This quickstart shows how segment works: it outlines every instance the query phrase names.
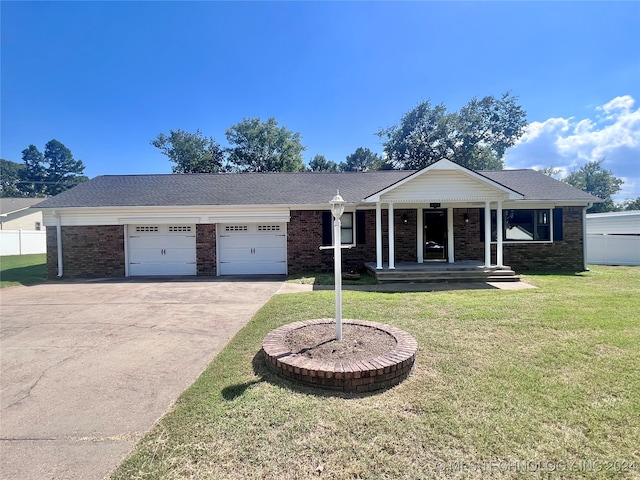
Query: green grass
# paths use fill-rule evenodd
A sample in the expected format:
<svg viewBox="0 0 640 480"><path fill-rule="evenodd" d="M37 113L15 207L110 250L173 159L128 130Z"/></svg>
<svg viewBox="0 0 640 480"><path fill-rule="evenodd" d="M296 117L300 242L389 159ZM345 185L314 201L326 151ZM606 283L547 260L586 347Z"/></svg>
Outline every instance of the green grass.
<svg viewBox="0 0 640 480"><path fill-rule="evenodd" d="M0 257L0 288L19 285L31 285L42 282L46 280L46 254L33 254L27 255L4 256Z"/></svg>
<svg viewBox="0 0 640 480"><path fill-rule="evenodd" d="M640 477L640 303L640 267L593 267L593 271L577 275L527 275L524 279L540 288L520 291L480 290L390 294L344 291L344 317L391 323L412 333L420 343L415 372L401 384L383 393L365 396L334 395L294 385L271 375L258 354L263 337L272 329L292 321L333 316L333 292L327 291L275 296L230 343L114 473L113 479L232 479L329 478L333 479L512 478L636 478ZM573 461L573 471L550 471L554 468L570 468Z"/></svg>

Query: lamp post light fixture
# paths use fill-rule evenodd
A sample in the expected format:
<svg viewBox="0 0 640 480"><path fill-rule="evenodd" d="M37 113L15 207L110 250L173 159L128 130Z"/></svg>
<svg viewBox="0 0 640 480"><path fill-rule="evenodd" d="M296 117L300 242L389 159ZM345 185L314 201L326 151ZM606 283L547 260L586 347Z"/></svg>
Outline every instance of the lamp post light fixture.
<svg viewBox="0 0 640 480"><path fill-rule="evenodd" d="M344 212L346 202L340 195L338 189L337 193L330 202L332 214L334 218L334 248L335 300L336 341L342 341L342 274L341 269L342 265L341 256L341 217Z"/></svg>

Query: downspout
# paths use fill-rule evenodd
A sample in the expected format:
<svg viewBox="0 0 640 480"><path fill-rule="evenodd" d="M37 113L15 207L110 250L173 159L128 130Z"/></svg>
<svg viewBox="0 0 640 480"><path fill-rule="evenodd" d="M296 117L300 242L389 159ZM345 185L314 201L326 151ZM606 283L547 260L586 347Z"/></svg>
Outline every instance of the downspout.
<svg viewBox="0 0 640 480"><path fill-rule="evenodd" d="M583 265L584 271L589 271L587 263L587 244L586 221L586 211L593 206L593 203L589 203L586 207L583 208L582 222L583 238Z"/></svg>
<svg viewBox="0 0 640 480"><path fill-rule="evenodd" d="M63 275L63 254L62 249L61 226L61 218L58 213L56 216L56 235L57 245L58 267L58 276L60 279Z"/></svg>

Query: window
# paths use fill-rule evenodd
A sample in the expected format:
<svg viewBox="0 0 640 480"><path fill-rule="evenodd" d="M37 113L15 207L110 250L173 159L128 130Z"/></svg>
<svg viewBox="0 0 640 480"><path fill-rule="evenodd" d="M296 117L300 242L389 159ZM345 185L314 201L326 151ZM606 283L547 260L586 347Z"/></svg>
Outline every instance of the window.
<svg viewBox="0 0 640 480"><path fill-rule="evenodd" d="M343 244L350 245L355 244L354 227L354 212L345 212L341 217L341 243ZM324 211L322 216L323 230L323 245L333 245L333 217L330 211Z"/></svg>
<svg viewBox="0 0 640 480"><path fill-rule="evenodd" d="M41 222L35 222L35 230L37 231L41 231Z"/></svg>
<svg viewBox="0 0 640 480"><path fill-rule="evenodd" d="M341 244L354 244L354 236L353 212L345 212L341 217Z"/></svg>
<svg viewBox="0 0 640 480"><path fill-rule="evenodd" d="M521 210L509 209L503 211L504 215L503 223L504 227L503 239L506 241L547 241L551 240L550 233L550 210Z"/></svg>
<svg viewBox="0 0 640 480"><path fill-rule="evenodd" d="M554 232L555 240L562 240L562 231L561 226L555 226L562 222L562 209L554 209L552 218L552 211L549 209L505 209L503 212L503 240L506 242L516 242L551 241L551 223L553 217L554 225L554 230L558 228L559 232ZM497 242L497 214L496 210L491 210L491 242ZM484 242L484 212L481 208L481 233L482 239Z"/></svg>

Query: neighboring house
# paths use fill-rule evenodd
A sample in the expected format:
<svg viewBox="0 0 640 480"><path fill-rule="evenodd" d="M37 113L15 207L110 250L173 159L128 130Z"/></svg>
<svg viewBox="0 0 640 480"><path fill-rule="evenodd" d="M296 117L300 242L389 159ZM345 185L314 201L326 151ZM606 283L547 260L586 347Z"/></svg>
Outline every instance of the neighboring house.
<svg viewBox="0 0 640 480"><path fill-rule="evenodd" d="M0 197L0 230L44 230L42 211L29 208L43 201L43 198Z"/></svg>
<svg viewBox="0 0 640 480"><path fill-rule="evenodd" d="M640 211L629 211L587 214L586 222L587 236L587 263L610 265L640 265Z"/></svg>
<svg viewBox="0 0 640 480"><path fill-rule="evenodd" d="M48 266L50 276L78 277L87 276L281 274L331 270L333 263L331 250L319 250L319 246L332 244L332 222L329 203L338 190L347 203L342 220L342 242L353 246L343 252L344 268L356 269L371 261L379 269L394 269L397 262L456 262L469 259L489 265L508 265L517 270L578 271L585 270L585 210L600 199L532 170L473 171L443 159L420 171L390 171L330 173L269 173L100 176L42 202L48 242Z"/></svg>
<svg viewBox="0 0 640 480"><path fill-rule="evenodd" d="M41 202L43 198L0 197L0 256L31 254L46 253L46 236L42 211L31 207Z"/></svg>

